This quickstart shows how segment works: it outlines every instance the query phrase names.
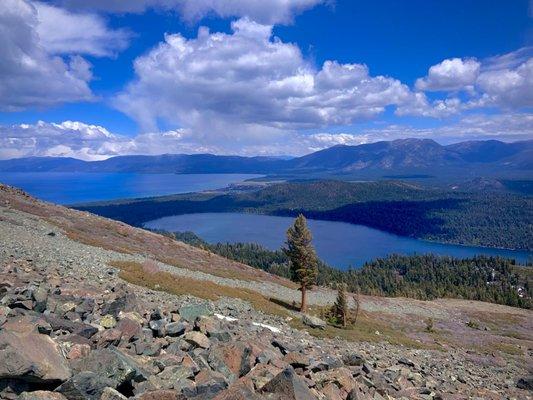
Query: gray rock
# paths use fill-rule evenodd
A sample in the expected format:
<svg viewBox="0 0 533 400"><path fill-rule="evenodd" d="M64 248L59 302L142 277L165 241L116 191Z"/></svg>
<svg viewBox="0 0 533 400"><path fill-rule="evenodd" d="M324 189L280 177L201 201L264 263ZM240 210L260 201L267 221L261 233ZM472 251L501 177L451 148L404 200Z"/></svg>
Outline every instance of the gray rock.
<svg viewBox="0 0 533 400"><path fill-rule="evenodd" d="M43 315L46 320L51 326L54 331L61 330L76 334L83 337L87 338L91 337L98 332L98 329L94 326L83 323L70 321L66 319L61 318L53 314L48 315L44 314Z"/></svg>
<svg viewBox="0 0 533 400"><path fill-rule="evenodd" d="M105 387L100 398L100 400L125 400L128 398L116 390L110 387Z"/></svg>
<svg viewBox="0 0 533 400"><path fill-rule="evenodd" d="M518 380L517 385L518 388L526 390L533 391L533 375L528 375L530 376L523 377Z"/></svg>
<svg viewBox="0 0 533 400"><path fill-rule="evenodd" d="M166 335L166 331L167 321L163 319L160 319L156 320L150 320L149 325L152 330L157 337L163 337Z"/></svg>
<svg viewBox="0 0 533 400"><path fill-rule="evenodd" d="M178 312L183 319L190 323L194 323L197 318L201 316L207 316L212 315L212 311L205 305L201 304L191 305L180 307Z"/></svg>
<svg viewBox="0 0 533 400"><path fill-rule="evenodd" d="M116 349L112 348L93 350L89 355L72 363L73 369L78 372L87 371L93 371L106 381L106 386L116 388L122 384L135 378L144 376L142 369L136 363Z"/></svg>
<svg viewBox="0 0 533 400"><path fill-rule="evenodd" d="M19 379L24 381L39 382L43 383L50 382L63 382L70 378L71 374L70 370L65 359L61 353L58 346L49 336L37 333L29 329L37 329L25 324L11 324L11 327L4 328L0 332L0 379Z"/></svg>
<svg viewBox="0 0 533 400"><path fill-rule="evenodd" d="M317 317L305 314L302 317L302 322L306 325L311 327L312 328L325 329L326 325L327 325L326 322Z"/></svg>
<svg viewBox="0 0 533 400"><path fill-rule="evenodd" d="M20 397L19 395L19 400L66 400L66 397L59 393L47 391L37 390L39 391L25 392L21 393Z"/></svg>
<svg viewBox="0 0 533 400"><path fill-rule="evenodd" d="M289 367L282 371L262 387L261 392L274 394L285 400L316 400L316 396L311 393L308 387L302 379L298 377L293 368Z"/></svg>
<svg viewBox="0 0 533 400"><path fill-rule="evenodd" d="M228 387L228 384L226 380L223 375L214 371L204 370L195 376L196 390L196 395L201 399L209 399L213 398L216 394Z"/></svg>
<svg viewBox="0 0 533 400"><path fill-rule="evenodd" d="M348 354L343 357L343 361L346 365L351 366L362 366L365 362L364 358L360 355L356 353L351 353L349 354Z"/></svg>
<svg viewBox="0 0 533 400"><path fill-rule="evenodd" d="M163 381L167 381L173 384L168 388L172 388L172 386L176 382L184 379L191 378L194 376L192 369L182 365L175 365L167 367L156 376Z"/></svg>
<svg viewBox="0 0 533 400"><path fill-rule="evenodd" d="M122 311L127 312L131 311L135 311L136 307L136 297L133 293L129 293L120 297L109 303L105 304L101 311L101 315L109 314L117 318L121 310Z"/></svg>
<svg viewBox="0 0 533 400"><path fill-rule="evenodd" d="M194 331L190 331L192 332L187 332L183 337L183 339L192 344L195 346L200 347L205 349L210 347L210 340L205 335L200 332Z"/></svg>
<svg viewBox="0 0 533 400"><path fill-rule="evenodd" d="M114 385L114 382L109 378L97 373L90 371L82 371L55 389L55 391L62 394L70 400L99 400L104 392L105 388Z"/></svg>
<svg viewBox="0 0 533 400"><path fill-rule="evenodd" d="M175 337L176 336L180 336L185 333L185 331L187 327L184 323L180 322L173 322L166 325L166 334L169 336Z"/></svg>

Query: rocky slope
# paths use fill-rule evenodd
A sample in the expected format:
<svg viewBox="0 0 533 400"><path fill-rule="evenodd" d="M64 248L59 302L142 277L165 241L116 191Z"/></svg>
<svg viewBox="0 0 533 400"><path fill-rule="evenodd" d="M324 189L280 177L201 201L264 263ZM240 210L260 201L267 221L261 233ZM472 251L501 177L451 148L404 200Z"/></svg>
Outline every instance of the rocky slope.
<svg viewBox="0 0 533 400"><path fill-rule="evenodd" d="M421 302L405 299L364 298L361 322L373 330L364 342L341 339L346 330L302 328L299 314L276 305L298 298L292 283L154 234L88 214L40 202L17 190L0 185L0 398L47 399L278 399L492 399L531 399L531 375L527 370L532 352L531 311L474 302L451 301ZM310 299L314 307L329 303L335 295L327 290L315 290ZM400 331L410 342L391 344L387 329ZM423 334L423 320L432 316L439 334ZM465 320L479 314L483 330L465 329ZM382 332L373 331L379 319Z"/></svg>

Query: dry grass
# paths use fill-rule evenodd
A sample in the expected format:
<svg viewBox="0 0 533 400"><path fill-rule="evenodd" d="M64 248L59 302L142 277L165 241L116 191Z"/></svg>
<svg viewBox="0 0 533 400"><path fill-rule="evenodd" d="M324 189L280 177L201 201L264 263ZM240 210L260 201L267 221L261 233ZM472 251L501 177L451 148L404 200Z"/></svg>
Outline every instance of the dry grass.
<svg viewBox="0 0 533 400"><path fill-rule="evenodd" d="M489 352L500 351L500 352L511 355L515 355L522 356L524 355L524 351L516 345L514 344L500 342L502 343L493 343L489 346L487 346L483 349Z"/></svg>
<svg viewBox="0 0 533 400"><path fill-rule="evenodd" d="M235 288L217 284L211 281L197 280L187 277L177 276L171 273L154 269L152 264L132 262L120 262L116 261L111 263L111 265L120 269L119 277L126 281L133 284L176 295L183 295L188 294L200 298L211 300L216 300L222 297L226 297L237 298L251 303L254 308L264 313L286 317L288 314L287 310L269 299L258 293L247 289Z"/></svg>
<svg viewBox="0 0 533 400"><path fill-rule="evenodd" d="M304 326L300 320L291 321L291 326L297 329L305 328L314 336L321 338L334 338L338 337L350 341L383 342L418 349L440 349L442 348L434 344L423 343L408 336L408 332L403 328L393 326L393 324L386 322L386 318L385 314L361 311L355 324L350 324L345 328L329 325L324 330L314 329ZM318 307L311 307L308 312L318 316L322 315L323 310Z"/></svg>

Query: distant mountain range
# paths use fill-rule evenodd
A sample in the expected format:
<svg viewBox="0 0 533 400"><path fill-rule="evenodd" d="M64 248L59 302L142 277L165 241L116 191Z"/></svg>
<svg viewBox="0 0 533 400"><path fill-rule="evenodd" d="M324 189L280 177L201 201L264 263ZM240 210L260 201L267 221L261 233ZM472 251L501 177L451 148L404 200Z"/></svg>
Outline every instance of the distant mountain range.
<svg viewBox="0 0 533 400"><path fill-rule="evenodd" d="M208 154L187 155L183 154L169 154L153 156L119 156L100 161L89 162L71 158L51 157L35 157L6 160L0 160L0 172L126 172L149 173L242 173L307 175L325 174L350 175L408 173L416 174L427 173L438 174L463 170L490 173L506 171L527 171L533 169L533 140L510 143L506 143L494 140L482 141L469 141L448 145L441 145L431 139L402 139L391 141L383 141L355 146L340 145L295 158L223 156Z"/></svg>

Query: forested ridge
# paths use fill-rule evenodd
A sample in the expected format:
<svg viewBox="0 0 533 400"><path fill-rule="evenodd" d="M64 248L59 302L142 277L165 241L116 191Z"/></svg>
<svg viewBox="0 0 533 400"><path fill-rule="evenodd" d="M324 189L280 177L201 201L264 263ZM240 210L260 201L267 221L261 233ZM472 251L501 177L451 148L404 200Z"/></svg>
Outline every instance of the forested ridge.
<svg viewBox="0 0 533 400"><path fill-rule="evenodd" d="M295 216L302 213L308 218L338 221L364 225L399 235L443 242L504 248L533 250L533 197L490 192L457 192L450 190L430 189L407 183L396 181L364 182L348 182L328 180L283 183L270 185L263 189L251 192L223 193L197 193L144 199L102 203L76 207L91 212L139 226L148 221L165 216L203 212L248 212L287 216Z"/></svg>
<svg viewBox="0 0 533 400"><path fill-rule="evenodd" d="M425 255L391 255L386 258L379 258L365 264L361 269L339 270L319 261L318 285L335 287L337 283L345 283L349 291L372 295L396 297L409 297L424 300L440 298L455 298L477 300L525 308L532 308L533 286L532 266L522 267L515 265L514 261L497 257L480 256L462 259L429 254ZM158 231L174 238L223 256L286 278L290 277L288 258L282 250L272 251L257 244L243 243L223 243L209 244L191 232L177 232L171 233Z"/></svg>

